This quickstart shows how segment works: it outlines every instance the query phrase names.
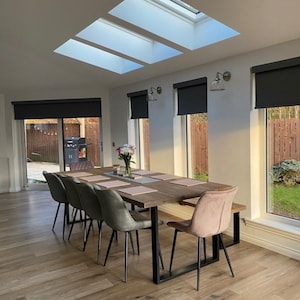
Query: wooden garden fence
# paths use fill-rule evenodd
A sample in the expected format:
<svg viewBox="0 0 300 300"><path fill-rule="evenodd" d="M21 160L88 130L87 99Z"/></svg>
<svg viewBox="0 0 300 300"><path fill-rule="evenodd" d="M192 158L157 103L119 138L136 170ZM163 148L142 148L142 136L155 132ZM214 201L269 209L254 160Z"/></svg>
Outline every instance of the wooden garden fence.
<svg viewBox="0 0 300 300"><path fill-rule="evenodd" d="M271 165L279 165L283 160L290 159L295 159L300 161L300 119L292 118L294 119L276 120L268 120L270 128L268 137L271 156ZM37 125L28 125L26 130L27 140L27 145L28 159L58 163L58 157L57 124L47 125L47 130L43 130L42 126L37 130ZM193 173L208 173L208 150L207 127L207 120L200 122L191 122L191 139L193 147L192 152L192 163L194 167ZM96 165L100 165L100 141L99 126L98 122L93 122L92 118L84 125L90 127L86 131L87 134L86 139L88 145L87 150L88 159L93 161ZM80 132L80 124L68 124L68 131L64 133L67 136L79 136ZM147 136L147 132L144 132L144 136ZM148 127L145 131L149 130Z"/></svg>

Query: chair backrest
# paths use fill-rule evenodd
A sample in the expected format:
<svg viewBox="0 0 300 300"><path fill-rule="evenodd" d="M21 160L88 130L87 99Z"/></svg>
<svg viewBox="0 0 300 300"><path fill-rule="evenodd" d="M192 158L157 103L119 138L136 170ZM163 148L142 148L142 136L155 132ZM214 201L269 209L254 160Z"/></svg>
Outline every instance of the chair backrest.
<svg viewBox="0 0 300 300"><path fill-rule="evenodd" d="M129 231L136 230L136 221L132 217L124 201L120 195L116 191L112 190L100 190L96 188L95 191L99 201L105 222L109 226L114 230L119 231Z"/></svg>
<svg viewBox="0 0 300 300"><path fill-rule="evenodd" d="M47 172L48 171L43 171L43 175L45 178L47 182L52 198L56 201L62 203L68 203L68 201L65 188L63 183L60 179L56 174Z"/></svg>
<svg viewBox="0 0 300 300"><path fill-rule="evenodd" d="M70 170L81 170L90 169L94 168L94 163L91 161L80 161L78 162L74 162L69 164Z"/></svg>
<svg viewBox="0 0 300 300"><path fill-rule="evenodd" d="M63 183L65 187L68 201L73 207L78 209L82 209L82 207L80 199L75 186L79 181L75 178L71 176L67 176L63 174L60 174L59 176Z"/></svg>
<svg viewBox="0 0 300 300"><path fill-rule="evenodd" d="M231 216L231 211L232 203L237 191L238 187L234 187L229 189L218 191L207 191L203 193L196 205L192 218L189 230L192 234L202 237L206 237L218 234L224 231L229 227Z"/></svg>
<svg viewBox="0 0 300 300"><path fill-rule="evenodd" d="M101 211L101 207L93 186L87 183L83 182L80 182L74 185L77 190L81 204L84 210L89 217L94 220L103 220L103 216Z"/></svg>

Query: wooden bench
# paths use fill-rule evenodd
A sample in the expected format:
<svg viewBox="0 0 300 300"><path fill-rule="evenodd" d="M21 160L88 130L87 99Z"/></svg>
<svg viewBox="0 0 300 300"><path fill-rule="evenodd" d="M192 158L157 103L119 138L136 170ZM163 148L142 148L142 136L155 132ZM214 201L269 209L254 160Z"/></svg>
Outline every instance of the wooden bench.
<svg viewBox="0 0 300 300"><path fill-rule="evenodd" d="M228 247L239 243L240 241L240 212L247 209L246 205L241 204L237 203L234 203L233 202L231 211L233 215L233 239L225 244ZM190 206L195 207L197 202L199 198L192 198L190 199L186 199L179 202L182 205L186 205Z"/></svg>

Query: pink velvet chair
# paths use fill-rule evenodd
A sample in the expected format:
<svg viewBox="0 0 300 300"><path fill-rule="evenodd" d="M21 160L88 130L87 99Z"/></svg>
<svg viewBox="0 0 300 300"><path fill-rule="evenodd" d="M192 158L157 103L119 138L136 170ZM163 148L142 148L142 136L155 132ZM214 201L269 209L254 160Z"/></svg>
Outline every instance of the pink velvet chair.
<svg viewBox="0 0 300 300"><path fill-rule="evenodd" d="M169 272L172 272L172 266L176 241L177 236L177 232L183 232L191 234L198 238L198 256L197 279L197 289L198 291L200 286L201 244L201 240L212 236L217 235L220 243L224 251L226 259L233 278L234 274L226 248L225 244L223 243L222 234L229 226L231 217L231 209L233 201L237 191L237 187L232 187L232 188L220 191L206 191L199 199L197 203L193 214L192 219L178 222L168 222L167 225L171 227L175 228L174 236L171 255Z"/></svg>

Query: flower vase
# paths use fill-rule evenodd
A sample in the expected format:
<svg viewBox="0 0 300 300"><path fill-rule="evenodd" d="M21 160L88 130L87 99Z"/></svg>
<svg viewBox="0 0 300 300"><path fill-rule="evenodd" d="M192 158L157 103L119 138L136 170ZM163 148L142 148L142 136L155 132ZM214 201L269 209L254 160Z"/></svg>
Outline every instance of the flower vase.
<svg viewBox="0 0 300 300"><path fill-rule="evenodd" d="M131 175L131 170L130 161L126 161L125 159L124 163L125 161L125 171L124 176L126 177L130 177Z"/></svg>

